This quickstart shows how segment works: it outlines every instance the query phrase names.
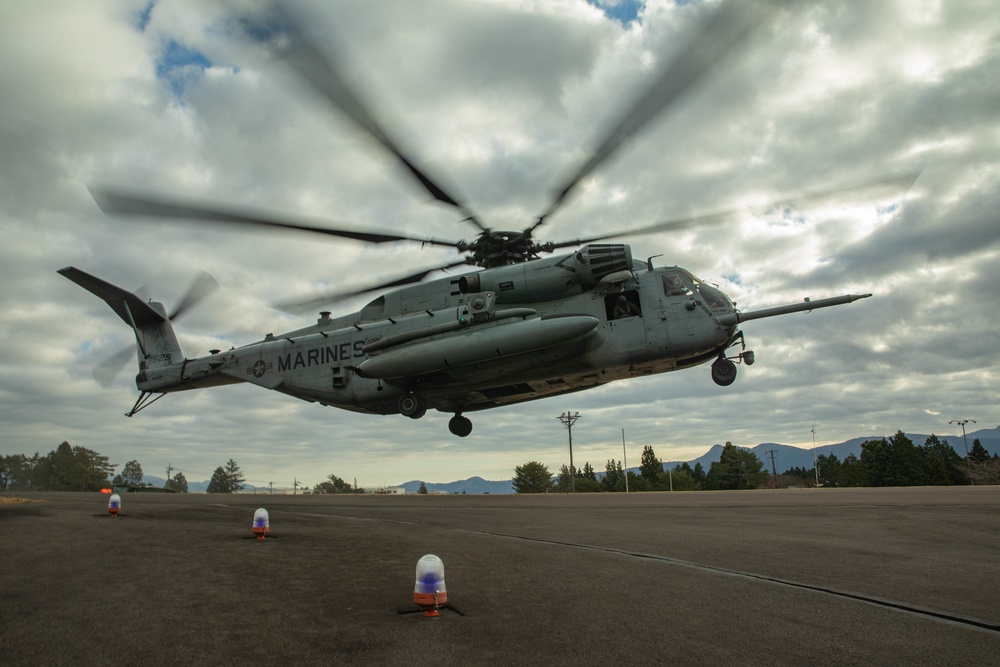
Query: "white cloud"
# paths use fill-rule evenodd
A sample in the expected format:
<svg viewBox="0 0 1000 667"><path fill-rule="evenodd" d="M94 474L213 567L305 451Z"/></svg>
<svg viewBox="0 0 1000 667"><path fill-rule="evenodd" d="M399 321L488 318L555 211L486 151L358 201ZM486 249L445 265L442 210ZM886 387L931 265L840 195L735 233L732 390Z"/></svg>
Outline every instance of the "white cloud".
<svg viewBox="0 0 1000 667"><path fill-rule="evenodd" d="M198 480L232 456L255 483L318 482L331 472L364 485L512 475L514 466L535 458L556 469L567 457L561 411L580 410L578 464L620 457L623 427L637 463L642 444L653 444L661 458L694 458L715 442L810 444L813 421L823 441L898 430L949 433L948 419L966 415L997 424L996 261L1000 249L998 147L998 10L983 2L865 3L813 7L775 22L767 38L699 88L596 171L540 231L554 241L794 195L922 167L923 175L905 201L848 202L818 211L757 215L719 228L629 239L636 257L655 255L720 284L747 310L843 293L872 291L875 297L850 306L744 325L759 361L726 390L713 385L705 368L620 383L582 394L479 413L471 437L459 441L446 431L447 415L431 413L421 421L338 412L245 385L169 396L130 420L122 416L136 398L129 371L105 392L91 381L90 368L131 337L107 306L54 272L71 263L130 289L148 283L151 296L173 304L198 269L206 269L222 283L221 291L177 326L185 351L243 344L307 322L276 312L267 304L333 285L354 285L448 261L448 251L407 244L371 248L302 236L106 220L86 191L88 181L130 185L441 238L471 239L476 231L439 206L350 122L309 99L232 39L202 3L160 0L142 31L137 20L146 3L6 3L0 31L0 83L5 107L0 119L0 314L3 453L47 452L63 440L97 449L119 464L137 458L151 474L171 463ZM650 3L628 28L586 3L404 1L312 6L316 28L338 40L374 108L417 159L497 228L524 227L543 209L554 188L587 154L605 126L704 14L705 6ZM212 65L185 83L182 100L156 72L157 62L170 40L204 56Z"/></svg>

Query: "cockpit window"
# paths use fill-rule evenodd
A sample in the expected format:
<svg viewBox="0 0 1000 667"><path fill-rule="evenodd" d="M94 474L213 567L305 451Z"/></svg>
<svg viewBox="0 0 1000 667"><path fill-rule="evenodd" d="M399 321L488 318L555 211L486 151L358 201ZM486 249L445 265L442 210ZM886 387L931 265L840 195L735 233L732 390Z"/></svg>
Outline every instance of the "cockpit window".
<svg viewBox="0 0 1000 667"><path fill-rule="evenodd" d="M684 274L679 271L668 271L663 274L662 278L664 293L667 297L672 297L689 296L693 294L691 287L684 278Z"/></svg>
<svg viewBox="0 0 1000 667"><path fill-rule="evenodd" d="M664 293L667 297L690 297L699 296L709 309L730 309L731 305L727 298L718 290L702 281L689 272L679 268L664 272L662 278Z"/></svg>

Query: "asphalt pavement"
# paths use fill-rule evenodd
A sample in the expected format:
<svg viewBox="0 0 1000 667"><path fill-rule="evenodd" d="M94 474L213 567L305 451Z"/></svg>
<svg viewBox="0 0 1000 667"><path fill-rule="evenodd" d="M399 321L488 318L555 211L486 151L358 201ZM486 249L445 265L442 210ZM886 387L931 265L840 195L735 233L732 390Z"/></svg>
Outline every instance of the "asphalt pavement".
<svg viewBox="0 0 1000 667"><path fill-rule="evenodd" d="M123 494L121 515L111 518L106 494L9 494L39 502L0 505L0 663L7 665L221 664L468 665L763 665L820 664L1000 665L1000 487L924 488L503 496L320 496ZM412 603L416 562L429 552L443 559L449 606L429 619ZM260 541L251 532L254 509L269 509L271 534Z"/></svg>

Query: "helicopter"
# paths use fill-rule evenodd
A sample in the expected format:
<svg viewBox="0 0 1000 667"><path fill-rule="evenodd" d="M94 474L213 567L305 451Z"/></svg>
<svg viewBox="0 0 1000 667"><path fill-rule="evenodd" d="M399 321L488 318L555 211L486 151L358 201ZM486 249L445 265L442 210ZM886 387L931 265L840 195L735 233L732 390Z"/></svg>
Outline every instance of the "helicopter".
<svg viewBox="0 0 1000 667"><path fill-rule="evenodd" d="M281 34L273 46L278 58L318 97L346 115L395 158L435 200L454 209L479 231L472 242L442 240L395 232L358 231L282 215L112 187L91 187L95 201L107 216L149 216L163 220L286 229L374 243L407 241L456 249L464 258L350 294L329 294L277 306L293 312L308 312L352 295L384 290L357 312L336 316L324 309L313 325L189 360L182 353L171 322L215 287L210 277L198 280L174 312L74 266L58 272L106 302L135 334L139 371L135 379L140 395L126 416L133 416L169 393L245 382L306 401L363 413L421 418L431 409L450 414L449 431L466 438L474 428L466 413L587 390L613 382L709 364L712 380L721 387L734 383L738 366L755 363L740 323L851 303L872 294L847 294L742 313L721 289L679 266L654 266L656 256L637 260L630 245L608 240L629 236L676 231L728 222L744 214L736 210L671 220L640 228L557 242L535 240L535 231L562 206L577 185L624 143L734 52L768 16L767 5L731 2L715 13L606 135L592 155L559 189L547 209L522 230L493 230L404 153L348 85L336 64L293 13L275 4L264 28L247 29L253 36ZM859 188L905 185L914 179L908 174ZM853 190L842 188L802 196L801 201L820 200ZM462 266L475 267L471 272L427 280L428 275Z"/></svg>

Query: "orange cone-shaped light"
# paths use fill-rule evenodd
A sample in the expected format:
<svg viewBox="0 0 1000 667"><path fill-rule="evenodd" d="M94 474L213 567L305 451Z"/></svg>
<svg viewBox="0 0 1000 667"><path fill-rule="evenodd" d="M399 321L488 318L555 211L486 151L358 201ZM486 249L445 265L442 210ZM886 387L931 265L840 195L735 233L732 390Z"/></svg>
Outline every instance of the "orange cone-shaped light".
<svg viewBox="0 0 1000 667"><path fill-rule="evenodd" d="M425 609L425 616L433 617L438 616L438 608L447 603L447 593L445 584L444 567L442 560L437 556L432 554L428 554L419 559L416 568L416 577L414 589L414 602Z"/></svg>
<svg viewBox="0 0 1000 667"><path fill-rule="evenodd" d="M116 494L112 494L109 499L108 508L108 513L113 517L117 517L120 512L121 508L121 499L120 495Z"/></svg>
<svg viewBox="0 0 1000 667"><path fill-rule="evenodd" d="M254 512L252 531L256 536L258 540L263 540L269 532L269 514L267 510L263 508L259 508Z"/></svg>

